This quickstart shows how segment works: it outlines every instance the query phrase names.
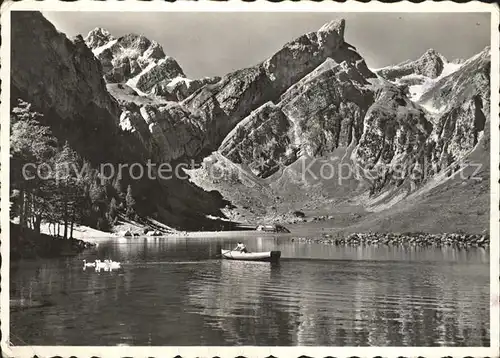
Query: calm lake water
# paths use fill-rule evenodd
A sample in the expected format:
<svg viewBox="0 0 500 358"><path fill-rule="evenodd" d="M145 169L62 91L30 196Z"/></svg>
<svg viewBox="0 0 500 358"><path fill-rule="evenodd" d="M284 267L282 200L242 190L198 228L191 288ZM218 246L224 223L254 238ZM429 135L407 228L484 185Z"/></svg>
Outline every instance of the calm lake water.
<svg viewBox="0 0 500 358"><path fill-rule="evenodd" d="M225 261L217 257L218 247L232 248L239 239L179 238L133 238L101 243L97 249L72 258L14 263L11 272L10 288L11 298L45 302L48 306L10 310L11 344L23 345L238 345L427 346L449 345L466 346L489 346L489 252L482 249L461 250L450 248L436 249L389 247L339 247L328 245L291 242L289 238L269 237L244 239L250 251L282 250L282 259L279 264ZM123 262L120 270L109 272L82 269L82 259L108 258Z"/></svg>

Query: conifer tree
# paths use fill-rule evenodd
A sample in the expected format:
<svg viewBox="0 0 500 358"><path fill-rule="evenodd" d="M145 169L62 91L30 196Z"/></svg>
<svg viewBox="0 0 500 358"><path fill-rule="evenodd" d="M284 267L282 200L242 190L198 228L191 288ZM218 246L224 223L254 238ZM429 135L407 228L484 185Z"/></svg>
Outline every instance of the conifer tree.
<svg viewBox="0 0 500 358"><path fill-rule="evenodd" d="M128 185L127 190L126 198L126 202L127 214L129 217L133 215L135 211L135 205L136 203L134 198L133 197L131 185Z"/></svg>

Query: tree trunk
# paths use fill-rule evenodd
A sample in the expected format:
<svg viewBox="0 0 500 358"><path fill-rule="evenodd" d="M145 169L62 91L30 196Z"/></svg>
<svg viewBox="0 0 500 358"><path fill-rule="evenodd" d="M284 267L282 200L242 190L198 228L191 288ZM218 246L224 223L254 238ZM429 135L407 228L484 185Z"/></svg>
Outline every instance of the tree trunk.
<svg viewBox="0 0 500 358"><path fill-rule="evenodd" d="M41 223L42 219L41 214L37 214L39 215L34 216L34 230L36 235L40 235L41 227Z"/></svg>
<svg viewBox="0 0 500 358"><path fill-rule="evenodd" d="M29 228L30 226L30 205L31 207L30 198L30 193L26 193L25 195L24 212L24 221L25 227Z"/></svg>
<svg viewBox="0 0 500 358"><path fill-rule="evenodd" d="M35 217L36 213L35 202L35 196L32 192L30 195L30 218L31 226L32 230L35 230Z"/></svg>
<svg viewBox="0 0 500 358"><path fill-rule="evenodd" d="M71 220L70 233L70 238L73 239L73 233L75 217L75 213L73 209Z"/></svg>
<svg viewBox="0 0 500 358"><path fill-rule="evenodd" d="M67 203L65 203L64 208L64 239L67 239L68 237L68 208Z"/></svg>
<svg viewBox="0 0 500 358"><path fill-rule="evenodd" d="M20 233L22 233L25 226L25 193L24 189L21 189L20 194L19 216L20 220L19 218Z"/></svg>

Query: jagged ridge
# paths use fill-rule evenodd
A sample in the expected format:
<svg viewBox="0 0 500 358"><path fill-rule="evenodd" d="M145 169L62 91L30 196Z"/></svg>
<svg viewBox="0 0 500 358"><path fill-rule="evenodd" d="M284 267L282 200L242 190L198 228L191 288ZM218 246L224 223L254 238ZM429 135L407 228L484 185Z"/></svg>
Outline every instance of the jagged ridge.
<svg viewBox="0 0 500 358"><path fill-rule="evenodd" d="M40 66L30 69L31 63L19 46L15 55L18 70L13 78L14 88L28 100L38 101L37 106L58 112L58 118L85 118L91 115L103 136L107 132L100 127L105 123L111 132L118 132L118 118L122 128L140 140L141 152L159 162L178 160L188 157L201 159L211 151L218 150L235 165L252 171L255 178L266 178L270 188L277 182L285 193L290 184L278 177L303 158L322 156L333 152L341 154L343 160L369 169L381 167L381 175L366 185L356 186L342 191L345 198L363 194L367 187L372 197L386 198L396 202L425 185L459 160L470 155L483 139L489 118L489 49L479 56L458 65L455 72L446 75L447 60L434 51L427 51L420 59L377 71L379 78L368 69L362 57L344 40L345 20L331 21L316 32L306 34L290 42L268 59L255 66L233 72L221 78L194 80L186 79L182 69L174 59L165 55L160 45L139 35L127 35L117 39L103 29L95 29L86 38L90 51L79 36L73 44L52 28L44 33L44 39L36 32L29 33L26 48L41 54ZM432 79L431 86L417 105L409 99L407 88L400 83L412 76L419 76ZM121 88L129 94L118 103L108 94L102 76L114 88L117 99ZM37 40L43 43L59 42L51 56L39 47ZM51 73L46 71L49 63L62 63L61 68ZM37 28L47 28L44 18L34 17ZM403 168L403 178L394 176L393 168L397 165ZM42 73L45 77L38 87L30 82ZM84 93L78 97L71 91L73 85ZM172 196L193 190L184 186ZM422 167L421 175L409 176ZM447 107L436 109L443 102ZM55 88L45 84L54 82Z"/></svg>

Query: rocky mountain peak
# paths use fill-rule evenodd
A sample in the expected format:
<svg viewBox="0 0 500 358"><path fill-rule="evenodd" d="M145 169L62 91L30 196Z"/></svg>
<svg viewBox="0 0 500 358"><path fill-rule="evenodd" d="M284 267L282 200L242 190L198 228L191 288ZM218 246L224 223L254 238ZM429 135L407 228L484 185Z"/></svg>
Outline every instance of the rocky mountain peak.
<svg viewBox="0 0 500 358"><path fill-rule="evenodd" d="M466 60L462 58L457 58L453 60L449 63L456 64L463 64Z"/></svg>
<svg viewBox="0 0 500 358"><path fill-rule="evenodd" d="M73 126L89 127L96 128L93 137L106 136L114 131L118 122L119 109L116 102L106 90L105 84L102 78L102 67L91 51L86 45L82 36L78 35L70 40L63 34L57 31L53 25L45 19L40 12L16 12L12 22L12 43L17 44L26 44L22 46L12 46L12 93L16 93L13 98L26 98L42 112L50 111L51 115L47 117L46 124L50 124L59 121L58 127L63 134L69 138L78 137L77 131L72 130ZM97 128L102 128L102 132L97 133Z"/></svg>
<svg viewBox="0 0 500 358"><path fill-rule="evenodd" d="M88 47L91 48L94 55L100 62L102 66L104 74L104 79L109 83L123 83L127 82L135 89L145 93L150 93L155 85L166 84L177 77L185 77L182 69L176 61L172 57L166 56L161 45L157 42L149 39L145 36L133 33L127 34L118 38L113 37L107 30L100 28L96 28L89 33L85 40Z"/></svg>
<svg viewBox="0 0 500 358"><path fill-rule="evenodd" d="M447 57L444 56L433 48L429 48L429 49L425 51L422 55L419 60L421 59L425 61L443 61L441 62L446 63L450 62L445 58Z"/></svg>
<svg viewBox="0 0 500 358"><path fill-rule="evenodd" d="M262 64L267 76L273 83L278 92L282 93L293 84L302 78L328 58L332 59L337 63L345 62L354 66L366 77L374 77L374 74L367 68L363 58L357 53L353 47L344 41L344 32L346 23L344 19L337 19L323 25L318 31L305 34L287 43L271 57Z"/></svg>
<svg viewBox="0 0 500 358"><path fill-rule="evenodd" d="M430 48L424 52L423 56L434 56L436 57L440 56L439 52L438 52L434 49L432 48Z"/></svg>
<svg viewBox="0 0 500 358"><path fill-rule="evenodd" d="M415 63L416 71L417 74L421 74L431 78L436 78L442 73L445 63L448 63L447 59L442 55L433 49L431 48L426 51Z"/></svg>
<svg viewBox="0 0 500 358"><path fill-rule="evenodd" d="M126 54L130 56L135 56L139 57L150 58L159 60L166 57L166 56L160 44L155 41L152 41L142 35L132 33L124 36L118 39L119 44L126 49Z"/></svg>
<svg viewBox="0 0 500 358"><path fill-rule="evenodd" d="M443 72L445 65L449 62L446 58L434 49L430 48L423 53L418 59L413 61L409 60L403 62L396 65L383 68L377 71L377 73L387 80L394 81L410 75L418 75L425 76L432 79L439 77Z"/></svg>
<svg viewBox="0 0 500 358"><path fill-rule="evenodd" d="M331 45L336 48L343 44L344 40L345 20L343 19L337 19L339 20L334 20L324 25L317 31L318 41L321 46L327 46Z"/></svg>
<svg viewBox="0 0 500 358"><path fill-rule="evenodd" d="M429 49L416 61L415 66L415 73L426 76L431 78L435 78L439 76L443 72L444 64L447 62L441 54L432 49Z"/></svg>
<svg viewBox="0 0 500 358"><path fill-rule="evenodd" d="M478 57L487 56L487 57L491 56L491 47L488 45L480 52L471 58L469 60L471 60L475 59L476 55ZM463 62L467 62L468 60L464 60Z"/></svg>
<svg viewBox="0 0 500 358"><path fill-rule="evenodd" d="M105 45L115 39L107 30L100 27L96 27L95 29L91 30L85 38L85 42L90 49L92 49L92 50Z"/></svg>

